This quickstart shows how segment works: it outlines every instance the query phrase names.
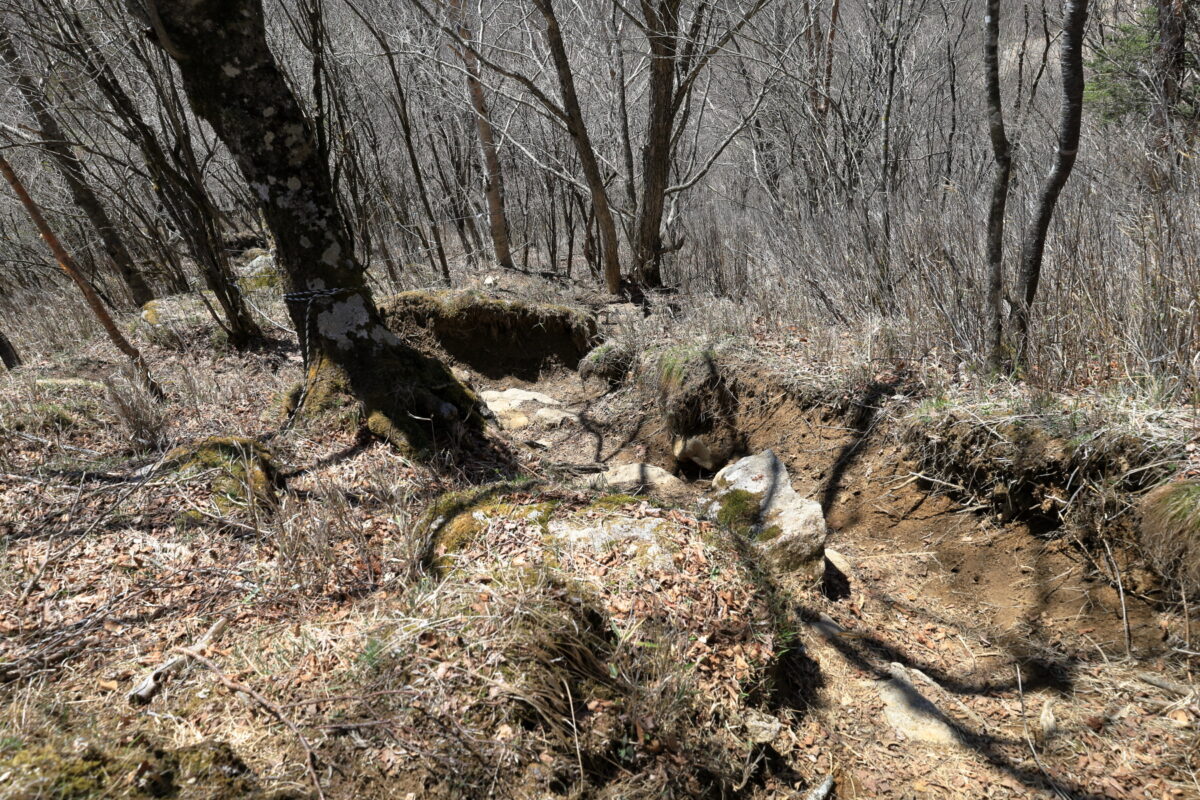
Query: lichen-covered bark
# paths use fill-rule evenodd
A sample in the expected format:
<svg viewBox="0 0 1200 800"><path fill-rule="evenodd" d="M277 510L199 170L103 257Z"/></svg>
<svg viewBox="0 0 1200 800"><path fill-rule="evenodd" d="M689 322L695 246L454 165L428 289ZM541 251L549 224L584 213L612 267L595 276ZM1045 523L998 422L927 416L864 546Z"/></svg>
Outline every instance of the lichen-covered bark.
<svg viewBox="0 0 1200 800"><path fill-rule="evenodd" d="M406 346L384 326L352 248L352 240L337 204L326 163L320 158L311 126L267 46L261 0L157 0L148 21L159 44L177 61L190 102L230 149L261 208L277 244L277 256L289 290L291 315L309 352L309 383L330 384L340 380L362 402L369 429L389 440L424 450L441 443L441 434L478 424L474 398L443 365Z"/></svg>

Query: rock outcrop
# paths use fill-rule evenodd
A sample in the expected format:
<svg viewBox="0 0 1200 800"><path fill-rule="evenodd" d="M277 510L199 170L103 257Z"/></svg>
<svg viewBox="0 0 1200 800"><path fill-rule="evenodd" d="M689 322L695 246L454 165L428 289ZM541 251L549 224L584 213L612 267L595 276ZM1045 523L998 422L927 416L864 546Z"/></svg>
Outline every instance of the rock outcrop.
<svg viewBox="0 0 1200 800"><path fill-rule="evenodd" d="M828 533L821 506L813 500L801 498L792 487L787 470L771 450L741 459L719 471L712 482L716 491L714 509L718 521L732 530L751 539L772 566L782 571L793 572L812 578L820 577L824 563L824 544Z"/></svg>

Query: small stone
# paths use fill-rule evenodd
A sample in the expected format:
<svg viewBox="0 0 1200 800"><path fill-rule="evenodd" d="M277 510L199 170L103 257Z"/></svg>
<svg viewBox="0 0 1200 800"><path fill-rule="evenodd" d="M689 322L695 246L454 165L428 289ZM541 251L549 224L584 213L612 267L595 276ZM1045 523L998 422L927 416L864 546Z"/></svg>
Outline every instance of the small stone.
<svg viewBox="0 0 1200 800"><path fill-rule="evenodd" d="M567 423L574 423L579 421L579 417L575 414L564 410L553 408L541 408L536 411L534 415L535 420L542 424L552 427L557 427Z"/></svg>
<svg viewBox="0 0 1200 800"><path fill-rule="evenodd" d="M851 567L849 562L843 554L832 548L825 548L824 553L826 560L839 572L844 576L848 577L851 572Z"/></svg>
<svg viewBox="0 0 1200 800"><path fill-rule="evenodd" d="M689 461L704 469L711 470L716 469L726 462L732 453L732 442L718 441L706 436L678 437L673 444L673 454L677 461Z"/></svg>
<svg viewBox="0 0 1200 800"><path fill-rule="evenodd" d="M527 402L531 402L542 405L556 406L562 404L559 400L544 394L516 388L510 388L502 390L484 390L480 396L490 406L495 400L501 400L515 407Z"/></svg>
<svg viewBox="0 0 1200 800"><path fill-rule="evenodd" d="M593 478L592 487L601 490L609 490L632 494L644 493L667 498L679 498L687 494L687 485L681 480L660 467L644 463L633 463L613 467L606 472Z"/></svg>
<svg viewBox="0 0 1200 800"><path fill-rule="evenodd" d="M747 735L751 743L764 744L772 742L777 738L783 727L782 723L775 717L750 708L746 712L743 720Z"/></svg>

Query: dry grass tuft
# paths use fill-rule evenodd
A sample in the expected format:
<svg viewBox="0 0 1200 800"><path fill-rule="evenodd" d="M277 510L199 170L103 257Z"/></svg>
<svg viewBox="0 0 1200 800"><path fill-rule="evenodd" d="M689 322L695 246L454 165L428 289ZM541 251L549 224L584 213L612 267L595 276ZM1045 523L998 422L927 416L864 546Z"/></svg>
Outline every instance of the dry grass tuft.
<svg viewBox="0 0 1200 800"><path fill-rule="evenodd" d="M129 368L123 368L119 376L114 378L104 378L103 382L111 409L120 426L131 449L135 452L150 452L163 450L168 442L167 430L171 413L167 405L154 398Z"/></svg>
<svg viewBox="0 0 1200 800"><path fill-rule="evenodd" d="M1200 480L1191 479L1171 482L1160 486L1145 495L1141 503L1140 545L1147 558L1159 574L1171 581L1192 598L1200 594Z"/></svg>

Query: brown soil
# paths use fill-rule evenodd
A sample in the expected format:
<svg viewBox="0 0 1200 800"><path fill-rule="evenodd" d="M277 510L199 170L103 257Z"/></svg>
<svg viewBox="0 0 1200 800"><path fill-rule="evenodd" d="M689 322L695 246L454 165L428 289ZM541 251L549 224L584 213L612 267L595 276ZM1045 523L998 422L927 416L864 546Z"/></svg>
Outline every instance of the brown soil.
<svg viewBox="0 0 1200 800"><path fill-rule="evenodd" d="M574 369L595 343L596 323L590 315L578 309L564 306L500 299L473 291L411 291L380 301L380 309L390 329L425 347L443 352L457 363L491 379L515 377L535 381L542 372L556 367Z"/></svg>

